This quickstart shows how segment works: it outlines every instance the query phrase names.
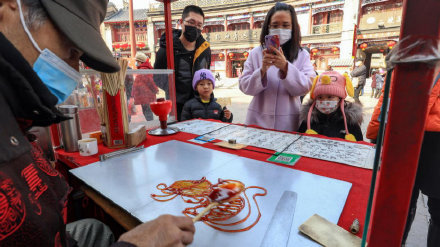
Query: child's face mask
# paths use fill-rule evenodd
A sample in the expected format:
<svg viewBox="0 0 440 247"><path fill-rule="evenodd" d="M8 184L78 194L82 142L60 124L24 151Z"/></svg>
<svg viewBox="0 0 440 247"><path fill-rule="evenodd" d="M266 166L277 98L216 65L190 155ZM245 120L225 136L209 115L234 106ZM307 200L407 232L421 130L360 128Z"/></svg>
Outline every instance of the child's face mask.
<svg viewBox="0 0 440 247"><path fill-rule="evenodd" d="M338 109L339 105L339 101L335 101L323 100L317 99L316 102L315 106L320 112L324 114L328 114L332 113Z"/></svg>

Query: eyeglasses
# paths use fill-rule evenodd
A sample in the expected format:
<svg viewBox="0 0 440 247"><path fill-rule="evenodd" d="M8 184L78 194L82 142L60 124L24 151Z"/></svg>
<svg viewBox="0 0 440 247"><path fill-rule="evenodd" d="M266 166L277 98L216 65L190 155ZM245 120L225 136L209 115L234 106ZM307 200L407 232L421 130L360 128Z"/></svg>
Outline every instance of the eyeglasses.
<svg viewBox="0 0 440 247"><path fill-rule="evenodd" d="M204 26L203 23L198 22L192 19L188 20L183 21L187 23L188 23L188 24L197 28L201 30L202 30Z"/></svg>
<svg viewBox="0 0 440 247"><path fill-rule="evenodd" d="M293 27L289 24L281 24L283 25L277 24L270 24L269 27L271 29L290 29Z"/></svg>

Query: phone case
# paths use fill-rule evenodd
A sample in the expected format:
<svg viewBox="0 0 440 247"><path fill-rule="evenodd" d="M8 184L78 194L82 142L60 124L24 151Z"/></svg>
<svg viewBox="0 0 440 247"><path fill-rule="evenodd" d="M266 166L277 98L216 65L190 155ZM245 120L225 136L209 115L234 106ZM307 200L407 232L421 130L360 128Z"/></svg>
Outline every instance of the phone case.
<svg viewBox="0 0 440 247"><path fill-rule="evenodd" d="M273 47L276 49L279 49L280 45L279 36L277 35L266 35L265 38L265 42L266 48L268 48L272 46Z"/></svg>

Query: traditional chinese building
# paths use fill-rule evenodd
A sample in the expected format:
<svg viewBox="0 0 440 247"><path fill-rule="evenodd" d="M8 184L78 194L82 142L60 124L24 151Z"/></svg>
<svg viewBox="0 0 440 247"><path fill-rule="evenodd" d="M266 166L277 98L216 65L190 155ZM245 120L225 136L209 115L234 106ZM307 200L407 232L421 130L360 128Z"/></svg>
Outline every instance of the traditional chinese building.
<svg viewBox="0 0 440 247"><path fill-rule="evenodd" d="M356 34L357 36L357 56L365 58L365 63L367 68L384 67L384 57L394 46L397 42L400 34L400 30L403 0L363 0L360 9L359 27Z"/></svg>
<svg viewBox="0 0 440 247"><path fill-rule="evenodd" d="M114 52L124 57L129 57L131 53L131 47L129 25L129 17L128 2L125 1L122 9L118 10L113 3L110 2L107 9L107 14L104 21L105 31L105 40L111 40L111 47ZM136 43L136 49L150 56L150 47L148 47L147 22L147 9L136 9L133 11Z"/></svg>
<svg viewBox="0 0 440 247"><path fill-rule="evenodd" d="M212 62L211 67L213 71L225 73L227 77L235 77L240 75L244 63L250 50L259 45L261 28L268 10L274 5L274 1L254 0L185 0L172 3L172 18L175 24L181 17L181 12L186 5L193 4L201 6L205 13L205 26L203 32L206 38L210 42L212 51ZM336 59L343 55L351 59L353 45L355 16L358 6L357 1L329 0L290 0L284 2L295 7L302 34L302 45L307 46L314 51L311 58L316 61L319 68L323 69L328 65L329 59ZM162 4L151 4L148 14L148 21L149 35L155 39L149 39L149 45L157 49L158 45L157 41L164 30L163 8Z"/></svg>
<svg viewBox="0 0 440 247"><path fill-rule="evenodd" d="M317 64L318 70L323 70L329 65L337 66L348 69L352 64L354 56L365 58L368 64L377 60L383 60L383 56L393 44L399 35L402 6L402 0L364 0L360 1L346 0L287 0L281 1L294 6L301 29L302 45L311 48L311 59ZM172 3L172 17L173 27L180 28L178 24L183 8L191 4L200 6L204 10L205 16L205 23L202 35L211 43L212 57L211 69L229 77L236 77L240 75L245 61L251 49L260 45L259 41L262 25L269 9L274 5L274 1L258 0L180 0ZM155 54L159 47L159 40L165 29L163 7L162 3L151 3L148 10L134 10L137 44L142 44L136 48L141 49L147 54L151 53L153 63ZM119 51L123 54L129 54L128 8L124 8L111 15L108 13L105 23L115 51Z"/></svg>

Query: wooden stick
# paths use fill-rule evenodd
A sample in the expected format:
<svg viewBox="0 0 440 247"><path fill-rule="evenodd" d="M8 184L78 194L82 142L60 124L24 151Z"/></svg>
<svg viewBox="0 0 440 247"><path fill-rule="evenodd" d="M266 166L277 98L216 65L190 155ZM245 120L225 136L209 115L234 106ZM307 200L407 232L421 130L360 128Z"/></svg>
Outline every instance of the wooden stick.
<svg viewBox="0 0 440 247"><path fill-rule="evenodd" d="M119 59L118 62L121 68L118 72L112 73L101 73L102 84L103 94L103 103L101 108L102 110L103 122L107 129L107 133L110 133L109 129L109 115L107 107L108 103L107 102L106 92L112 96L116 96L119 91L120 93L120 99L121 107L123 122L123 128L124 134L127 134L129 130L128 111L126 102L125 85L125 78L128 65L127 60L123 59ZM111 136L107 134L105 139L108 146L113 146L110 144Z"/></svg>
<svg viewBox="0 0 440 247"><path fill-rule="evenodd" d="M219 205L219 203L218 202L214 202L212 203L205 208L205 209L192 219L192 220L194 223L198 221L210 210L214 207Z"/></svg>

